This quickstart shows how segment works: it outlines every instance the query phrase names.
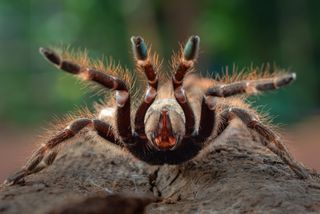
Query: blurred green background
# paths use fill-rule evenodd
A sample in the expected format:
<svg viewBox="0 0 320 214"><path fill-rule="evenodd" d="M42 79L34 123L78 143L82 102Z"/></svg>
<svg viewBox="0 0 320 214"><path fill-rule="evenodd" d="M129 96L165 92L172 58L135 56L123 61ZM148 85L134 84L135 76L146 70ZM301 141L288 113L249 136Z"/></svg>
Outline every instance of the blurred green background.
<svg viewBox="0 0 320 214"><path fill-rule="evenodd" d="M87 48L91 57L111 56L132 70L133 66L129 40L131 35L142 35L164 59L165 64L169 61L172 51L178 49L178 42L184 42L191 34L198 34L201 38L201 56L198 67L200 71L219 72L228 64L230 68L234 63L240 67L258 65L267 62L276 63L279 67L288 68L297 73L298 79L292 86L274 93L268 93L255 99L257 105L265 105L270 114L276 116L276 122L291 124L319 111L320 101L320 1L311 1L271 0L267 1L245 0L228 0L178 1L160 0L155 1L139 0L102 1L98 0L30 0L22 1L0 0L0 127L18 127L34 129L52 118L52 115L62 115L78 106L89 104L98 97L85 92L73 77L59 71L45 61L38 53L39 46L69 45L73 48Z"/></svg>

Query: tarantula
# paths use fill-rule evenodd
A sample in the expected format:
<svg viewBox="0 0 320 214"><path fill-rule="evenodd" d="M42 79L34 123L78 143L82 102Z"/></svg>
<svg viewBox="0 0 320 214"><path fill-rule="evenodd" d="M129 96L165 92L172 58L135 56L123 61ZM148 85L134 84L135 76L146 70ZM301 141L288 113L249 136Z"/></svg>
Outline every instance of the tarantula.
<svg viewBox="0 0 320 214"><path fill-rule="evenodd" d="M254 94L258 92L273 90L290 84L296 77L295 73L285 73L274 75L256 76L250 79L250 75L234 82L221 79L206 79L190 74L194 67L199 51L200 38L196 36L190 36L183 49L182 45L180 53L174 56L173 67L174 73L168 82L159 85L159 67L156 62L155 57L151 57L147 46L142 37L131 37L132 47L137 68L143 71L147 79L147 88L142 103L138 106L132 123L131 118L130 89L124 80L112 75L112 68L105 72L89 65L79 64L72 60L66 60L51 49L40 48L40 53L50 62L62 70L71 74L80 76L83 80L90 80L99 84L108 89L115 91L115 109L103 108L93 118L77 118L70 122L69 125L52 137L37 150L26 165L19 171L4 182L8 184L14 184L28 175L35 173L52 164L58 152L56 147L74 136L86 127L93 129L97 134L108 142L125 149L135 157L151 165L180 164L192 159L207 145L224 131L232 119L238 118L250 129L255 131L265 139L265 146L278 156L301 178L308 178L308 172L293 159L278 137L268 126L263 124L258 114L239 98L234 98L235 95L248 94ZM104 119L112 114L115 121Z"/></svg>

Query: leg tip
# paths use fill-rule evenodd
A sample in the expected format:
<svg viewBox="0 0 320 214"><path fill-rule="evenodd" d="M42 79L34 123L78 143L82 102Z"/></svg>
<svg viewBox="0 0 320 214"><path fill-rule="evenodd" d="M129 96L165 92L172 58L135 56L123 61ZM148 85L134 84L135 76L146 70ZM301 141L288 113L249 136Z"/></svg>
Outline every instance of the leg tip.
<svg viewBox="0 0 320 214"><path fill-rule="evenodd" d="M299 178L300 179L304 179L302 180L308 179L312 179L312 176L305 170L303 169L298 172L296 172L296 173Z"/></svg>
<svg viewBox="0 0 320 214"><path fill-rule="evenodd" d="M3 183L4 186L10 186L14 185L15 182L14 181L10 179L6 179Z"/></svg>
<svg viewBox="0 0 320 214"><path fill-rule="evenodd" d="M46 50L45 48L41 47L40 46L39 51L42 55Z"/></svg>
<svg viewBox="0 0 320 214"><path fill-rule="evenodd" d="M197 35L193 35L190 37L190 41L191 39L193 43L199 43L200 41L200 37Z"/></svg>
<svg viewBox="0 0 320 214"><path fill-rule="evenodd" d="M39 50L40 54L41 54L45 56L49 55L53 53L53 51L47 48L40 47Z"/></svg>
<svg viewBox="0 0 320 214"><path fill-rule="evenodd" d="M7 186L11 186L24 181L24 177L27 175L27 171L24 169L23 169L19 171L14 174L9 176L4 182L3 185Z"/></svg>
<svg viewBox="0 0 320 214"><path fill-rule="evenodd" d="M194 35L190 37L189 38L184 48L184 58L187 60L195 60L197 58L199 50L200 38L199 36L195 35Z"/></svg>
<svg viewBox="0 0 320 214"><path fill-rule="evenodd" d="M290 84L294 81L296 80L296 73L288 73L284 75L283 76L278 78L275 82L276 88L284 87Z"/></svg>
<svg viewBox="0 0 320 214"><path fill-rule="evenodd" d="M144 40L141 36L132 36L130 40L131 40L132 44L133 44L137 46L141 45L142 42L143 44Z"/></svg>
<svg viewBox="0 0 320 214"><path fill-rule="evenodd" d="M143 38L140 36L132 36L130 40L131 40L133 52L136 59L141 60L146 60L148 56L148 52L147 47L145 43Z"/></svg>
<svg viewBox="0 0 320 214"><path fill-rule="evenodd" d="M56 65L60 65L60 57L53 51L51 49L40 47L39 50L40 53L48 60Z"/></svg>

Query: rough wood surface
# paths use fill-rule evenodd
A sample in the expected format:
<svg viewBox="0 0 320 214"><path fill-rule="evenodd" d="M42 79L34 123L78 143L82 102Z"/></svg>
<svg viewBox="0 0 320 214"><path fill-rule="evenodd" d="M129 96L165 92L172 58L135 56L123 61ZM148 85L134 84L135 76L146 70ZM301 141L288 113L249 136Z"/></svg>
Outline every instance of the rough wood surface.
<svg viewBox="0 0 320 214"><path fill-rule="evenodd" d="M91 140L87 138L79 139L69 142L60 153L57 159L52 166L35 175L27 177L25 183L11 187L1 186L0 191L0 213L69 213L62 211L90 203L97 201L96 209L101 200L90 200L90 198L112 193L121 195L129 198L147 198L142 207L151 202L150 197L161 198L163 200L147 205L146 213L320 213L320 184L319 179L315 174L311 180L298 180L295 175L279 158L262 146L259 140L255 140L245 127L236 122L213 144L212 144L194 160L179 166L150 166L132 158L129 154L117 151L106 144L95 139ZM121 203L123 208L128 204L138 204L134 203ZM137 212L125 212L128 213L141 213L143 209Z"/></svg>

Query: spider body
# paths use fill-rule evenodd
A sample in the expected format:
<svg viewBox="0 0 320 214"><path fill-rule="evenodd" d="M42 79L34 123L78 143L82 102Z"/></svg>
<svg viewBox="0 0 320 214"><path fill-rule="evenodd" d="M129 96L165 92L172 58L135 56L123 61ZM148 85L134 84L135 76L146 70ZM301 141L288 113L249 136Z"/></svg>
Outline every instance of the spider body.
<svg viewBox="0 0 320 214"><path fill-rule="evenodd" d="M239 98L232 98L236 95L249 94L276 89L290 84L295 78L295 74L285 73L280 75L240 79L233 82L202 78L190 74L198 57L200 38L196 36L191 36L174 61L173 66L174 72L170 80L163 84L159 83L158 67L150 55L144 40L140 37L132 37L131 39L134 56L138 69L143 71L147 79L147 87L142 101L136 110L131 123L132 115L131 96L128 85L122 79L112 75L114 67L105 72L97 66L91 66L84 63L77 63L73 60L65 59L49 49L40 48L40 52L50 62L63 71L97 83L110 90L115 91L115 106L111 108L103 108L92 117L73 118L67 126L51 137L35 152L28 163L19 171L6 180L6 184L14 184L28 175L39 171L52 164L58 152L58 146L69 139L75 136L84 128L91 128L101 137L109 142L126 150L138 159L152 165L173 164L180 164L193 159L207 144L213 142L227 127L232 119L238 118L250 129L256 132L266 139L265 146L278 156L301 178L308 178L308 174L302 166L294 160L281 142L279 137L267 126L262 123L259 115Z"/></svg>

